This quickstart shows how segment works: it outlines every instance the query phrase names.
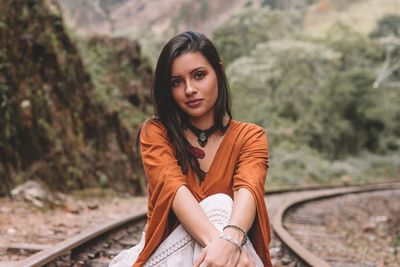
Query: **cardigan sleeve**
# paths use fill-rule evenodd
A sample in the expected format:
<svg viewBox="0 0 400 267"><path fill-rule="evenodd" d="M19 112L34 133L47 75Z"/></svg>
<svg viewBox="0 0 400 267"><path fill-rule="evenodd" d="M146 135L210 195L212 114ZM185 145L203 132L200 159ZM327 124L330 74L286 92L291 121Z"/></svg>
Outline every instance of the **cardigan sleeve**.
<svg viewBox="0 0 400 267"><path fill-rule="evenodd" d="M142 266L160 243L165 239L167 234L175 224L176 220L169 220L170 216L175 216L171 212L172 203L178 188L187 184L186 177L182 172L174 153L174 149L168 140L166 128L160 122L153 120L149 120L144 123L140 135L140 149L143 166L148 183L148 217L147 228L145 238L145 246L134 266Z"/></svg>
<svg viewBox="0 0 400 267"><path fill-rule="evenodd" d="M248 188L250 191L254 191L253 193L264 197L264 185L267 173L268 165L268 143L265 131L260 127L249 123L248 129L244 130L240 152L235 171L234 178L234 191L235 191L242 187Z"/></svg>
<svg viewBox="0 0 400 267"><path fill-rule="evenodd" d="M269 251L270 233L270 229L268 215L264 199L264 184L266 179L268 167L268 143L267 136L263 128L253 124L248 124L247 129L244 129L239 156L233 179L233 190L235 191L241 188L245 188L249 190L255 199L257 211L255 219L248 235L264 264L264 266L271 266Z"/></svg>

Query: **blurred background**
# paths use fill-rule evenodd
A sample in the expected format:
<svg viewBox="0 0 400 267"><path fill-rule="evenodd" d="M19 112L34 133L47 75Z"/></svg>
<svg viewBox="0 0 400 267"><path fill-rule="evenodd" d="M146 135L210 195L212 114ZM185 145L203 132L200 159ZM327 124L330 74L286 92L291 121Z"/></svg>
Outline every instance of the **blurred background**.
<svg viewBox="0 0 400 267"><path fill-rule="evenodd" d="M92 188L105 188L136 195L146 193L146 182L134 149L138 127L143 120L151 116L152 109L150 91L153 70L162 45L174 35L185 30L196 30L204 33L214 41L224 61L233 97L234 118L259 124L267 130L270 143L270 168L266 189L312 184L350 184L400 178L400 0L150 0L0 0L0 196L9 195L14 187L28 181L38 181L55 191L65 191Z"/></svg>

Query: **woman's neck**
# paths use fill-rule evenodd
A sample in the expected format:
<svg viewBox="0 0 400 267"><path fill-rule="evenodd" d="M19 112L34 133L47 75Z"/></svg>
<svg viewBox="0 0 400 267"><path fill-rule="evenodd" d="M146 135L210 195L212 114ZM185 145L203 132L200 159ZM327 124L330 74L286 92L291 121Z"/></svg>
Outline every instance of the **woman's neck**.
<svg viewBox="0 0 400 267"><path fill-rule="evenodd" d="M205 130L211 128L214 124L214 120L213 118L209 120L200 119L202 120L197 120L189 119L190 123L197 128L201 130Z"/></svg>

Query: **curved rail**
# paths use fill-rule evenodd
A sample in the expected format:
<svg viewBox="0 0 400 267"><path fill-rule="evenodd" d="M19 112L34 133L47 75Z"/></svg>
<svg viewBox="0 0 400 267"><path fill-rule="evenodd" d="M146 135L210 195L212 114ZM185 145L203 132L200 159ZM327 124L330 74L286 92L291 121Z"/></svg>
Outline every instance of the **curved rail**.
<svg viewBox="0 0 400 267"><path fill-rule="evenodd" d="M142 219L146 217L146 210L141 210L133 215L128 216L122 219L119 219L110 223L107 223L96 228L82 233L65 240L59 243L52 247L39 252L20 262L16 263L13 267L25 267L30 266L34 267L38 266L42 266L78 247L82 244L99 236L113 229L115 229L125 224L137 221Z"/></svg>
<svg viewBox="0 0 400 267"><path fill-rule="evenodd" d="M330 264L312 253L305 248L293 237L290 234L283 226L283 220L286 213L292 208L301 204L312 201L339 196L352 193L360 193L383 190L400 189L400 183L388 183L390 184L378 185L373 185L343 188L334 189L328 192L317 193L311 196L303 197L295 197L289 198L287 202L279 208L272 222L272 226L277 236L294 254L306 264L310 266L321 267L329 267Z"/></svg>
<svg viewBox="0 0 400 267"><path fill-rule="evenodd" d="M319 199L351 193L358 193L382 189L376 187L380 186L390 190L389 186L393 186L393 181L386 181L383 185L379 183L367 186L359 187L350 187L342 185L318 186L319 185L275 190L266 192L267 197L269 195L301 191L328 190L331 192L314 195L311 197L301 199L297 198L292 198L278 210L277 214L273 217L272 225L278 237L301 259L312 266L324 267L329 265L302 247L284 228L282 224L282 220L288 209L299 204L319 198ZM66 254L89 241L94 239L107 232L129 223L144 219L146 215L146 207L133 215L128 216L100 226L67 239L49 248L36 253L22 261L13 263L12 267L42 266L52 261L58 257Z"/></svg>

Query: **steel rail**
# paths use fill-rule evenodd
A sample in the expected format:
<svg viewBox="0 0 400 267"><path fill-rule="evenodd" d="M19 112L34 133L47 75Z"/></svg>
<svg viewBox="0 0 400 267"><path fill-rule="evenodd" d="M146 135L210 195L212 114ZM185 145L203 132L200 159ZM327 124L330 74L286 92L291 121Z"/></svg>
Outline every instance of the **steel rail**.
<svg viewBox="0 0 400 267"><path fill-rule="evenodd" d="M283 225L283 220L285 216L289 211L291 209L301 204L317 200L336 197L348 194L354 194L385 190L396 190L400 189L400 182L395 183L389 183L382 185L372 185L351 187L334 189L328 192L321 192L310 196L300 197L292 197L288 199L286 203L279 208L273 219L272 224L273 229L279 239L300 259L308 266L323 267L329 267L330 265L328 262L315 255L304 247L287 231Z"/></svg>
<svg viewBox="0 0 400 267"><path fill-rule="evenodd" d="M360 183L356 183L348 184L341 182L343 183L334 183L319 185L320 184L307 185L292 187L286 187L271 189L267 189L266 191L266 195L285 193L293 192L308 191L315 191L328 189L347 188L351 187L368 186L378 185L395 184L400 182L400 179L386 179L388 180L376 181L378 182Z"/></svg>
<svg viewBox="0 0 400 267"><path fill-rule="evenodd" d="M58 257L66 254L87 242L98 237L107 232L117 228L125 224L134 222L145 218L146 214L146 209L144 208L136 213L125 217L102 225L90 230L81 233L65 240L49 248L36 253L22 261L15 262L11 263L13 267L31 267L42 266L52 261ZM265 196L284 193L305 191L332 190L343 190L347 192L341 194L353 193L349 191L349 185L337 184L320 186L320 185L305 186L293 188L286 188L267 191ZM277 214L273 219L272 226L278 237L290 248L293 247L286 244L286 240L290 240L291 236L286 231L277 221L282 219L289 208L301 203L313 200L311 196L308 201L308 199L301 201L287 203L279 209ZM293 252L297 255L296 251L304 255L308 255L312 253L300 249L301 245L296 241L292 237L293 241L291 241L297 249ZM371 184L367 186L392 184L399 180L390 180ZM326 266L318 264L313 266Z"/></svg>
<svg viewBox="0 0 400 267"><path fill-rule="evenodd" d="M15 263L14 267L31 267L42 266L50 262L58 257L66 254L72 250L89 241L107 232L117 228L125 224L134 222L146 218L146 210L141 208L137 213L105 224L72 237L63 241L48 249L39 252L29 257L22 261Z"/></svg>

